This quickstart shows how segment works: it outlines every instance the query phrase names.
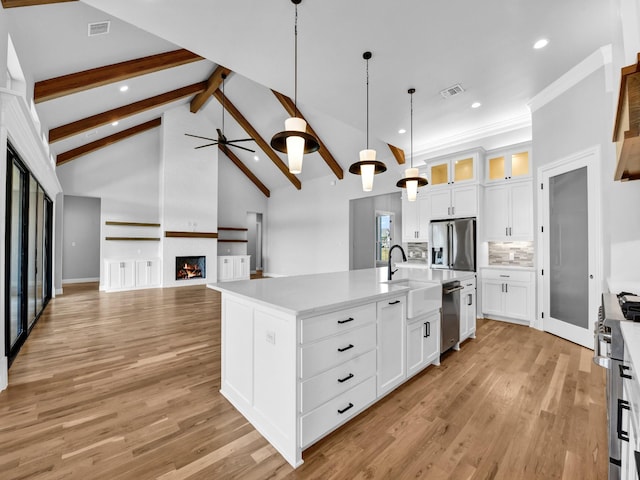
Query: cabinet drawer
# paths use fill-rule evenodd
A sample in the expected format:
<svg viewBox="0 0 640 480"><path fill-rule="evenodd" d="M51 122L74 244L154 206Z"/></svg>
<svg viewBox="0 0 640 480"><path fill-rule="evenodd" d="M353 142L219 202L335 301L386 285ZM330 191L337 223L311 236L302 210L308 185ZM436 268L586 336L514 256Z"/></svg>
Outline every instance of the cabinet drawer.
<svg viewBox="0 0 640 480"><path fill-rule="evenodd" d="M376 385L375 376L370 378L339 396L325 403L320 407L301 418L301 438L302 448L306 447L314 441L321 437L345 421L353 417L369 404L375 400L376 394Z"/></svg>
<svg viewBox="0 0 640 480"><path fill-rule="evenodd" d="M302 383L301 388L301 412L306 413L312 410L328 400L347 391L367 378L376 374L376 353L374 349L368 352L345 363L339 365Z"/></svg>
<svg viewBox="0 0 640 480"><path fill-rule="evenodd" d="M484 269L482 271L482 279L494 279L503 281L507 282L512 281L517 281L528 282L533 281L534 277L534 272L532 271L512 270Z"/></svg>
<svg viewBox="0 0 640 480"><path fill-rule="evenodd" d="M342 310L301 320L301 343L308 343L324 337L352 329L363 325L367 323L373 323L376 319L376 307L374 303L361 306Z"/></svg>
<svg viewBox="0 0 640 480"><path fill-rule="evenodd" d="M301 349L301 377L306 380L319 373L348 361L376 347L376 325L373 323L363 327L346 332L343 334L330 337L322 341L306 346Z"/></svg>
<svg viewBox="0 0 640 480"><path fill-rule="evenodd" d="M472 279L461 280L460 282L461 286L463 286L464 289L475 289L476 287L476 279L474 278L470 278Z"/></svg>

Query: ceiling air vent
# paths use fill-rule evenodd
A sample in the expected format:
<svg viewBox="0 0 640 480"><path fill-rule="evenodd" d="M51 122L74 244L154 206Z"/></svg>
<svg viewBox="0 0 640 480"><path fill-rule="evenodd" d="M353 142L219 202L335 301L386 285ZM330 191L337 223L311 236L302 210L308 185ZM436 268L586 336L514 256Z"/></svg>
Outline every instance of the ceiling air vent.
<svg viewBox="0 0 640 480"><path fill-rule="evenodd" d="M110 21L102 21L104 22L88 23L88 36L93 36L105 34L109 33L110 25Z"/></svg>
<svg viewBox="0 0 640 480"><path fill-rule="evenodd" d="M464 89L458 84L456 84L452 86L445 89L440 92L441 96L446 99L447 98L458 95L464 92Z"/></svg>

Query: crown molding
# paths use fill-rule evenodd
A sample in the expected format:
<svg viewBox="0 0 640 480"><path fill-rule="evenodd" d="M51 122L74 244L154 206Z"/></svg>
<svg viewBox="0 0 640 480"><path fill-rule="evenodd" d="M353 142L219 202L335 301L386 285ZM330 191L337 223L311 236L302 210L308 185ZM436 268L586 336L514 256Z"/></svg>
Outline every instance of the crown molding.
<svg viewBox="0 0 640 480"><path fill-rule="evenodd" d="M435 153L458 145L467 143L510 132L524 128L531 127L532 123L530 114L525 114L516 117L485 125L475 129L469 130L435 140L414 154L414 161L423 161L430 157Z"/></svg>
<svg viewBox="0 0 640 480"><path fill-rule="evenodd" d="M532 98L527 104L532 113L555 99L604 66L611 64L612 60L612 46L609 44L598 49Z"/></svg>

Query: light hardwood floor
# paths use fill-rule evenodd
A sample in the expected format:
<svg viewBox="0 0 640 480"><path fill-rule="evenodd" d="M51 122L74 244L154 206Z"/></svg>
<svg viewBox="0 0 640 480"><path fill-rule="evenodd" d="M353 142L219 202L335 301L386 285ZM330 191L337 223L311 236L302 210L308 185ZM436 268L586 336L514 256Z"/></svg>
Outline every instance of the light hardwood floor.
<svg viewBox="0 0 640 480"><path fill-rule="evenodd" d="M0 394L0 479L164 479L484 479L606 479L608 461L603 370L591 363L592 352L553 336L527 327L480 319L476 339L465 341L460 351L444 355L441 366L429 368L335 432L304 452L305 463L294 471L218 392L220 384L220 294L200 286L102 294L91 286L65 286L65 295L53 299L10 370L10 387Z"/></svg>

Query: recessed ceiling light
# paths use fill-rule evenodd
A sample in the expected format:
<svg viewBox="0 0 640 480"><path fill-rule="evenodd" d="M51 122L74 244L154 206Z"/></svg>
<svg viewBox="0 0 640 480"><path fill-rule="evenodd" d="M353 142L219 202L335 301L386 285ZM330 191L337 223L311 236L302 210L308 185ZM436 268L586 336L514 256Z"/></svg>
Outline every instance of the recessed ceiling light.
<svg viewBox="0 0 640 480"><path fill-rule="evenodd" d="M399 134L403 134L406 133L406 129L402 128L403 129L399 129L398 132Z"/></svg>
<svg viewBox="0 0 640 480"><path fill-rule="evenodd" d="M115 127L116 126L120 123L117 121L113 121L111 125Z"/></svg>
<svg viewBox="0 0 640 480"><path fill-rule="evenodd" d="M475 102L471 104L471 108L479 108L482 104L479 102Z"/></svg>
<svg viewBox="0 0 640 480"><path fill-rule="evenodd" d="M256 160L256 162L259 161L259 157L256 155L255 154L253 158L255 162Z"/></svg>
<svg viewBox="0 0 640 480"><path fill-rule="evenodd" d="M537 41L536 41L533 47L535 49L541 49L547 46L549 42L548 41L547 39L541 39Z"/></svg>
<svg viewBox="0 0 640 480"><path fill-rule="evenodd" d="M125 92L129 89L128 85L123 85L119 88L120 92Z"/></svg>

